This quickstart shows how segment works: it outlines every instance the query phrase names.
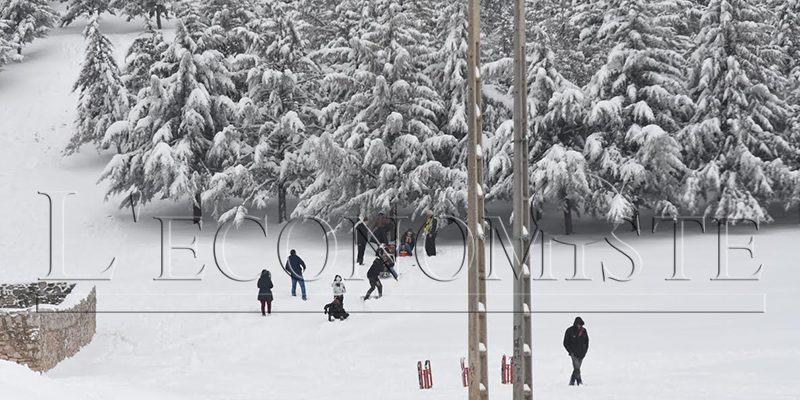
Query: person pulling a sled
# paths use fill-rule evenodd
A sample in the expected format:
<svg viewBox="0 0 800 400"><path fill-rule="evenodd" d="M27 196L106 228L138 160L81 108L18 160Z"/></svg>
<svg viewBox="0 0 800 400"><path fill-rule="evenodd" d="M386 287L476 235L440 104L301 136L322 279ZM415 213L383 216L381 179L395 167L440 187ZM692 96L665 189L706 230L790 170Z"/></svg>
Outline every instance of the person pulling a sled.
<svg viewBox="0 0 800 400"><path fill-rule="evenodd" d="M324 309L324 313L328 315L329 323L334 319L338 319L342 321L349 317L349 313L345 312L343 305L338 298L334 298L334 300L330 303L325 305Z"/></svg>
<svg viewBox="0 0 800 400"><path fill-rule="evenodd" d="M259 288L258 300L259 300L261 304L261 308L262 316L271 315L273 296L272 290L273 286L271 279L271 273L265 269L261 271L261 275L257 283L257 287ZM265 312L265 303L267 307L266 314Z"/></svg>
<svg viewBox="0 0 800 400"><path fill-rule="evenodd" d="M566 330L563 344L572 360L573 370L569 385L581 385L583 384L580 370L583 360L587 353L589 345L589 339L588 334L584 326L584 322L580 317L576 317L573 325Z"/></svg>
<svg viewBox="0 0 800 400"><path fill-rule="evenodd" d="M344 300L344 295L346 292L346 288L343 281L342 277L340 275L336 275L333 282L331 284L333 291L334 299L338 299L343 306Z"/></svg>

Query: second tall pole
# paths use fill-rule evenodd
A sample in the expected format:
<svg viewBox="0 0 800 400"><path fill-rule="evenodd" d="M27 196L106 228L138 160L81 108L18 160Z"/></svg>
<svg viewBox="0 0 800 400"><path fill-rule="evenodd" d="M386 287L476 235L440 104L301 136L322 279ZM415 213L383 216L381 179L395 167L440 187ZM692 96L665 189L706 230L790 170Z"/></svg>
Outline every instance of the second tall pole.
<svg viewBox="0 0 800 400"><path fill-rule="evenodd" d="M531 400L533 396L532 370L531 279L527 251L530 245L530 224L528 156L529 152L527 89L527 74L525 24L525 0L515 0L514 7L514 114L514 136L513 141L514 157L513 180L514 187L513 200L514 221L513 226L515 256L514 261L515 278L513 286L513 365L513 400Z"/></svg>

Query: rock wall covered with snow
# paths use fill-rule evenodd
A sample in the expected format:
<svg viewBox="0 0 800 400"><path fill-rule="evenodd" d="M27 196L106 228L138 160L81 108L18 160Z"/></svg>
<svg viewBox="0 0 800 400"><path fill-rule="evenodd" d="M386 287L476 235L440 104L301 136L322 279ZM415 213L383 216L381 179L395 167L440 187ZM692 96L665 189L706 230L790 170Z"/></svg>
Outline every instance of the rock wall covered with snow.
<svg viewBox="0 0 800 400"><path fill-rule="evenodd" d="M86 287L63 283L40 283L21 285L0 285L0 303L4 308L0 309L0 358L28 366L32 370L41 372L50 370L63 360L74 355L92 340L96 330L96 291L94 287Z"/></svg>

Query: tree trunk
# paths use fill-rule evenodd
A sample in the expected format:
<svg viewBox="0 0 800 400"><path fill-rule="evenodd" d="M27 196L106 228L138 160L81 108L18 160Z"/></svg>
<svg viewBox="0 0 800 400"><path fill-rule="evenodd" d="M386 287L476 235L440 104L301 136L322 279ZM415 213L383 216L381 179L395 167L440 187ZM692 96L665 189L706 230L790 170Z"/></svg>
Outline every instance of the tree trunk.
<svg viewBox="0 0 800 400"><path fill-rule="evenodd" d="M193 215L194 223L200 225L202 228L202 212L201 197L200 193L197 193L195 197L195 202L193 205Z"/></svg>
<svg viewBox="0 0 800 400"><path fill-rule="evenodd" d="M284 186L283 182L280 182L277 187L278 197L278 223L282 223L286 221L286 190Z"/></svg>
<svg viewBox="0 0 800 400"><path fill-rule="evenodd" d="M159 30L162 29L161 13L161 9L162 8L158 7L156 9L156 15L157 27Z"/></svg>
<svg viewBox="0 0 800 400"><path fill-rule="evenodd" d="M22 48L21 46L17 48L17 52L19 56L20 55L22 54Z"/></svg>
<svg viewBox="0 0 800 400"><path fill-rule="evenodd" d="M573 229L572 216L571 211L569 207L566 207L564 211L564 217L565 229L566 235L570 235L573 233Z"/></svg>

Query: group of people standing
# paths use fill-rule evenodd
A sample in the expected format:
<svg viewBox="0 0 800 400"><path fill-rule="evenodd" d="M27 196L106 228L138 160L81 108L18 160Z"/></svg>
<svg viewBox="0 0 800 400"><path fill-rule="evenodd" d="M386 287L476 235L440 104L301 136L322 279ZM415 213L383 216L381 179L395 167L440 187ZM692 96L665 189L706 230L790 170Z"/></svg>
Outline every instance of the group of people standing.
<svg viewBox="0 0 800 400"><path fill-rule="evenodd" d="M358 249L356 262L360 265L364 265L364 259L366 248L369 243L376 243L379 247L384 247L390 244L394 239L395 223L382 212L377 215L375 222L370 227L370 222L368 218L363 218L355 227L357 249ZM432 210L426 210L426 220L422 231L426 253L428 257L436 256L436 246L435 242L438 231L438 220L436 219ZM411 256L416 246L416 237L413 231L409 228L399 239L399 250L401 254Z"/></svg>

